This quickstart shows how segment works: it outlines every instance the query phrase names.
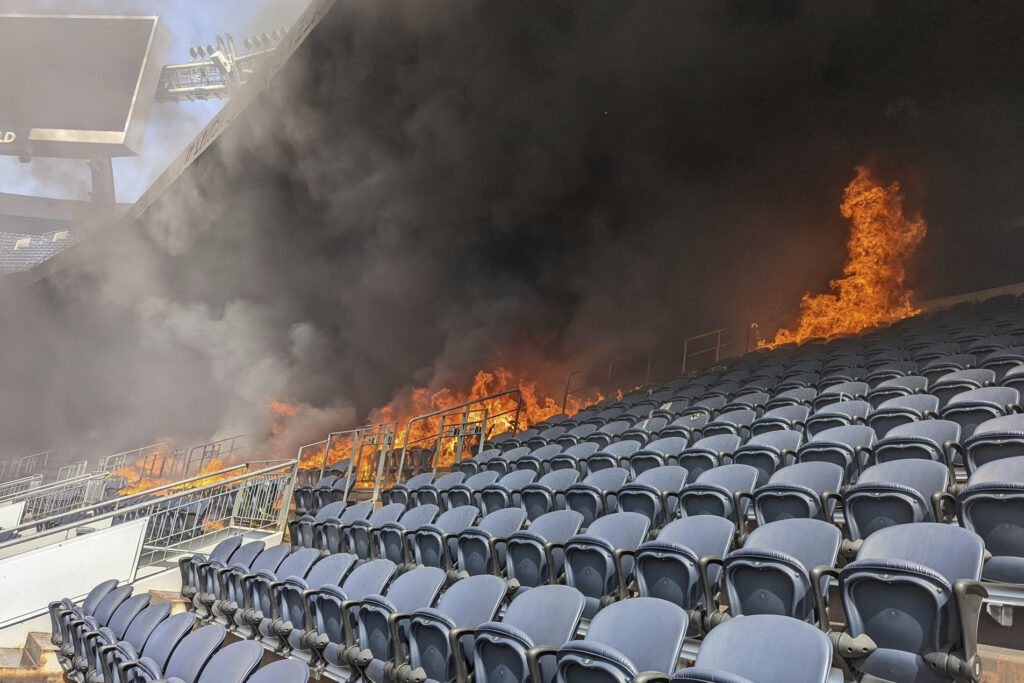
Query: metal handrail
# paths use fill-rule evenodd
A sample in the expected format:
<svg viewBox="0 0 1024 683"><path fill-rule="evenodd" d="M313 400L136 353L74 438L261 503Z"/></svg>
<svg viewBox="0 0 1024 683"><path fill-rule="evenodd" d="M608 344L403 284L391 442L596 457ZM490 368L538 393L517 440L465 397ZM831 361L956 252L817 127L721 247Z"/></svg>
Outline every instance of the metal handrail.
<svg viewBox="0 0 1024 683"><path fill-rule="evenodd" d="M415 423L428 420L432 418L460 411L467 411L471 406L496 400L505 396L514 395L518 397L515 412L516 416L513 421L513 433L517 432L519 427L519 419L522 408L522 392L518 387L446 408L434 411L411 418L407 424L396 476L396 482L401 482L407 453L410 443L410 434ZM503 416L514 411L508 411L490 416L491 419ZM482 431L480 442L481 449L486 437L486 433ZM438 433L438 446L443 435ZM423 437L417 441L420 441L431 437Z"/></svg>
<svg viewBox="0 0 1024 683"><path fill-rule="evenodd" d="M357 461L361 461L363 444L363 434L367 435L369 443L376 447L374 453L378 459L376 466L377 475L375 481L374 490L371 501L376 502L379 493L384 461L386 457L386 452L392 448L397 431L397 422L391 422L364 426L356 429L338 431L329 433L325 443L324 453L320 473L321 479L326 471L327 463L330 456L331 442L335 437L352 434L353 443L348 460L348 466L345 477L346 485L342 500L347 502L349 494L355 489L358 482L352 482L352 475Z"/></svg>
<svg viewBox="0 0 1024 683"><path fill-rule="evenodd" d="M26 494L39 488L42 483L43 475L39 474L35 474L0 484L0 504L4 504L21 495Z"/></svg>
<svg viewBox="0 0 1024 683"><path fill-rule="evenodd" d="M277 470L288 467L293 469L292 483L294 480L294 470L297 465L297 460L282 460L279 464L254 472L250 472L195 488L185 489L180 492L161 497L159 501L145 500L126 507L117 508L64 525L55 526L25 537L13 539L0 544L0 551L28 540L34 541L54 534L65 533L76 526L93 525L97 522L118 516L126 516L152 506L156 502L170 501L187 496L193 496L218 486L224 486L240 482L248 478L270 474ZM158 488L152 491L164 490L183 486L190 483L240 469L246 469L249 465L243 464ZM39 520L29 524L24 524L10 531L20 532L34 528L49 520ZM117 501L106 501L78 511L80 513L107 507ZM134 494L126 497L135 499L144 494ZM56 517L65 517L66 513ZM287 500L291 497L289 492Z"/></svg>
<svg viewBox="0 0 1024 683"><path fill-rule="evenodd" d="M98 469L101 471L113 471L126 467L127 457L136 453L140 455L148 450L171 445L171 441L162 441L156 443L147 445L137 448L124 451L106 456L102 459L101 464ZM137 461L143 459L137 457Z"/></svg>
<svg viewBox="0 0 1024 683"><path fill-rule="evenodd" d="M249 434L241 434L215 440L194 446L190 449L181 474L186 477L192 465L196 460L193 454L198 450L202 449L198 460L201 464L207 453L207 449L216 446L216 452L212 455L219 458L228 457L245 447L244 440ZM229 448L225 451L220 450L220 444L229 443ZM236 441L242 441L244 444L236 446Z"/></svg>
<svg viewBox="0 0 1024 683"><path fill-rule="evenodd" d="M631 358L646 358L646 367L644 385L650 381L650 377L653 354L648 351L639 351L614 357L608 361L605 382L601 384L594 384L570 390L572 378L577 375L590 373L596 370L600 370L606 368L604 363L597 364L587 368L571 371L567 374L562 404L562 412L567 411L567 402L570 395L599 387L610 389L614 374L615 364Z"/></svg>
<svg viewBox="0 0 1024 683"><path fill-rule="evenodd" d="M679 374L685 374L688 359L697 356L714 351L715 355L714 362L720 361L720 352L728 343L723 344L721 340L722 333L726 331L726 327L714 330L687 338L684 343L681 369ZM705 338L714 336L716 339L713 346L689 354L689 343Z"/></svg>

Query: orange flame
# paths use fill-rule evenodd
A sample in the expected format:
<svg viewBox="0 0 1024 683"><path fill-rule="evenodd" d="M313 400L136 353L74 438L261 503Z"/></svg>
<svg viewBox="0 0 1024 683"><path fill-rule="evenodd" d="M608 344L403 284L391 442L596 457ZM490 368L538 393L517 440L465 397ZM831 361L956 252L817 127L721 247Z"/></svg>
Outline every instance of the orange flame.
<svg viewBox="0 0 1024 683"><path fill-rule="evenodd" d="M773 342L762 341L758 346L772 348L782 344L843 334L852 334L871 327L890 324L919 312L911 303L912 292L905 287L905 263L923 239L927 230L926 222L919 216L908 218L903 213L903 195L897 182L886 186L877 181L866 167L858 167L856 176L845 189L840 209L843 216L851 220L847 262L843 270L843 277L830 282L830 293L814 295L805 294L801 301L799 318L794 328L779 330Z"/></svg>

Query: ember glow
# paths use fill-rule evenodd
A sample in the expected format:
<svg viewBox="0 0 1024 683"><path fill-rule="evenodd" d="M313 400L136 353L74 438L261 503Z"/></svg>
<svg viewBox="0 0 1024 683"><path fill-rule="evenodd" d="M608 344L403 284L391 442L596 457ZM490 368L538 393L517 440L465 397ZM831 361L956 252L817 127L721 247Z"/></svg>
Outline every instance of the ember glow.
<svg viewBox="0 0 1024 683"><path fill-rule="evenodd" d="M760 346L772 348L781 344L855 333L868 328L889 324L918 313L911 300L912 292L905 287L905 264L925 236L927 229L925 221L919 216L906 217L903 210L903 197L898 182L885 186L875 179L868 168L858 167L856 176L845 189L840 211L851 223L847 261L841 278L831 281L829 293L815 295L805 294L801 301L799 318L793 328L779 330L773 342L762 342Z"/></svg>

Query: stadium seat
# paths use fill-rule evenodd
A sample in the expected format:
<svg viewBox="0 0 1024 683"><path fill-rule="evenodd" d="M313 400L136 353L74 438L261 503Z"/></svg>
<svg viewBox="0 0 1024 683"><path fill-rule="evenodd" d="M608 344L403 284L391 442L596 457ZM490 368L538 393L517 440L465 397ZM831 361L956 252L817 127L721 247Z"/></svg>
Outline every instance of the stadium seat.
<svg viewBox="0 0 1024 683"><path fill-rule="evenodd" d="M345 502L337 501L320 508L314 515L304 515L297 520L289 523L290 530L289 534L293 548L315 548L322 549L316 544L322 539L318 537L317 531L327 519L333 518L338 519L347 512ZM362 504L353 507L359 508L353 513L353 518L357 519L367 515L373 510L373 505Z"/></svg>
<svg viewBox="0 0 1024 683"><path fill-rule="evenodd" d="M766 404L766 412L784 406L803 405L811 408L818 393L816 388L817 380L816 376L812 378L807 376L808 385L802 380L793 384L795 385L782 391L785 381L779 386L780 391Z"/></svg>
<svg viewBox="0 0 1024 683"><path fill-rule="evenodd" d="M832 644L828 637L812 626L790 618L771 615L754 615L738 620L732 620L717 627L704 638L698 651L694 666L676 673L671 680L697 683L827 683L832 664Z"/></svg>
<svg viewBox="0 0 1024 683"><path fill-rule="evenodd" d="M956 516L963 527L977 534L984 540L986 550L993 556L984 565L982 577L985 581L1019 584L1024 584L1024 455L990 461L974 470L956 501Z"/></svg>
<svg viewBox="0 0 1024 683"><path fill-rule="evenodd" d="M745 444L736 449L732 456L732 461L737 464L749 465L758 469L758 486L766 483L773 473L789 464L795 459L796 453L803 440L803 435L800 431L792 430L776 430L763 432L754 436Z"/></svg>
<svg viewBox="0 0 1024 683"><path fill-rule="evenodd" d="M722 559L732 546L736 533L736 525L723 517L700 515L673 521L660 530L656 539L641 544L636 552L636 582L640 597L653 597L669 601L688 611L697 611L707 606L701 577L703 572L707 572L709 585L718 586L721 567L706 558Z"/></svg>
<svg viewBox="0 0 1024 683"><path fill-rule="evenodd" d="M245 603L244 608L235 612L235 624L247 627L252 633L256 632L261 623L270 618L274 609L273 590L271 585L288 577L304 577L321 557L319 551L312 549L300 549L284 559L275 571L263 569L244 576L241 581Z"/></svg>
<svg viewBox="0 0 1024 683"><path fill-rule="evenodd" d="M559 646L571 640L575 634L583 612L584 598L579 592L569 586L543 586L521 593L511 602L501 620L485 622L474 630L473 665L474 680L480 683L548 683L555 677L555 657Z"/></svg>
<svg viewBox="0 0 1024 683"><path fill-rule="evenodd" d="M83 677L90 671L95 671L98 664L98 649L101 638L101 632L106 632L107 638L103 639L108 642L122 639L133 620L141 614L149 605L151 597L147 592L132 596L121 602L104 623L99 622L98 616L86 616L79 620L72 621L69 632L76 651L67 670L74 672Z"/></svg>
<svg viewBox="0 0 1024 683"><path fill-rule="evenodd" d="M843 401L864 399L869 389L867 383L860 381L842 381L821 389L817 396L812 401L812 408L815 412L827 405Z"/></svg>
<svg viewBox="0 0 1024 683"><path fill-rule="evenodd" d="M571 510L556 510L537 517L528 528L516 531L506 538L506 575L512 588L528 588L550 583L558 583L564 566L564 544L572 537L578 534L583 522L583 515Z"/></svg>
<svg viewBox="0 0 1024 683"><path fill-rule="evenodd" d="M203 584L200 579L199 573L201 565L213 563L223 567L228 564L231 556L241 545L244 539L240 536L232 536L218 543L208 557L198 554L179 558L178 563L182 578L182 586L181 595L189 601L200 591Z"/></svg>
<svg viewBox="0 0 1024 683"><path fill-rule="evenodd" d="M618 512L601 517L594 521L586 531L571 538L565 544L565 583L579 590L587 599L584 615L589 619L607 602L628 597L634 562L633 553L646 538L650 525L649 519L643 515L630 512Z"/></svg>
<svg viewBox="0 0 1024 683"><path fill-rule="evenodd" d="M675 516L678 504L679 494L687 480L688 473L684 467L668 465L647 470L630 482L621 486L615 494L617 500L618 510L641 513L648 517L653 528L660 528Z"/></svg>
<svg viewBox="0 0 1024 683"><path fill-rule="evenodd" d="M562 452L562 447L557 444L550 444L534 450L517 458L516 465L516 470L529 469L541 474L551 471L550 464L550 460L557 455Z"/></svg>
<svg viewBox="0 0 1024 683"><path fill-rule="evenodd" d="M979 424L992 418L1020 412L1019 395L1015 389L1004 387L985 387L959 393L951 397L940 412L942 418L960 423L962 439L966 439L973 435L974 431Z"/></svg>
<svg viewBox="0 0 1024 683"><path fill-rule="evenodd" d="M875 444L873 452L876 464L902 459L913 458L932 460L945 463L951 472L955 461L961 451L960 440L960 424L947 420L924 420L904 424L891 428L883 438Z"/></svg>
<svg viewBox="0 0 1024 683"><path fill-rule="evenodd" d="M965 455L964 462L968 475L979 467L995 460L1024 454L1024 414L1011 414L987 420L978 425L973 434L963 441Z"/></svg>
<svg viewBox="0 0 1024 683"><path fill-rule="evenodd" d="M876 440L875 431L864 425L851 425L828 429L815 435L798 449L796 458L800 462L814 462L818 461L831 462L838 465L844 469L846 483L852 483L869 460Z"/></svg>
<svg viewBox="0 0 1024 683"><path fill-rule="evenodd" d="M782 468L775 472L766 483L757 487L752 495L755 514L758 525L764 525L774 521L793 518L814 519L831 522L836 500L831 495L840 491L843 483L844 469L831 462L803 462Z"/></svg>
<svg viewBox="0 0 1024 683"><path fill-rule="evenodd" d="M701 515L715 515L731 519L741 530L749 504L749 496L744 496L753 492L758 476L758 470L748 465L730 464L707 470L681 491L679 498L679 509L682 517Z"/></svg>
<svg viewBox="0 0 1024 683"><path fill-rule="evenodd" d="M804 424L810 412L810 407L801 404L779 406L767 411L753 422L750 430L752 438L772 431L787 430L803 431Z"/></svg>
<svg viewBox="0 0 1024 683"><path fill-rule="evenodd" d="M87 654L86 683L100 683L105 680L103 673L103 648L124 642L135 651L141 651L156 627L170 615L172 604L168 602L148 606L136 614L131 609L125 610L126 601L112 618L109 626L85 633Z"/></svg>
<svg viewBox="0 0 1024 683"><path fill-rule="evenodd" d="M929 392L940 400L940 406L945 406L953 396L970 390L989 386L995 383L996 376L994 370L980 369L967 369L955 371L941 376L931 383Z"/></svg>
<svg viewBox="0 0 1024 683"><path fill-rule="evenodd" d="M724 464L742 444L742 438L734 434L721 434L705 437L685 449L674 457L667 457L668 464L679 465L685 468L688 473L688 482L693 482L705 471L718 467Z"/></svg>
<svg viewBox="0 0 1024 683"><path fill-rule="evenodd" d="M567 488L577 482L580 477L580 472L574 470L561 470L550 472L539 479L523 487L519 494L523 506L527 512L528 519L534 520L542 515L552 511L564 508L565 500L564 495Z"/></svg>
<svg viewBox="0 0 1024 683"><path fill-rule="evenodd" d="M151 682L174 678L194 683L207 663L224 642L227 633L223 625L211 624L192 632L181 639L171 653L163 667L154 659L145 654L139 659L126 661L120 664L121 677L128 681ZM254 643L261 651L262 647Z"/></svg>
<svg viewBox="0 0 1024 683"><path fill-rule="evenodd" d="M685 611L672 603L655 598L638 597L610 605L596 614L590 623L584 640L571 640L558 649L556 683L628 683L640 675L653 672L668 673L675 670L687 632L688 617Z"/></svg>
<svg viewBox="0 0 1024 683"><path fill-rule="evenodd" d="M444 503L444 495L451 488L459 484L467 478L463 472L451 472L438 478L431 483L420 486L409 492L415 505L421 505L430 504L439 506L442 509L446 509Z"/></svg>
<svg viewBox="0 0 1024 683"><path fill-rule="evenodd" d="M488 448L469 458L465 458L453 466L455 470L464 474L467 479L487 470L490 462L496 460L501 460L503 453L502 449L495 448Z"/></svg>
<svg viewBox="0 0 1024 683"><path fill-rule="evenodd" d="M952 373L962 370L972 369L976 367L977 362L977 358L972 354L955 353L933 359L926 363L921 367L920 374L928 379L930 387L941 378Z"/></svg>
<svg viewBox="0 0 1024 683"><path fill-rule="evenodd" d="M722 412L704 426L702 430L702 436L706 438L712 436L730 434L740 437L741 441L745 441L750 435L750 426L758 415L754 409L742 408L726 412Z"/></svg>
<svg viewBox="0 0 1024 683"><path fill-rule="evenodd" d="M468 477L463 481L450 487L442 495L442 508L447 509L470 505L481 507L480 500L480 493L484 488L497 482L499 475L495 472L486 470Z"/></svg>
<svg viewBox="0 0 1024 683"><path fill-rule="evenodd" d="M660 438L649 443L644 447L631 454L628 459L628 468L633 478L640 475L643 471L668 464L670 459L676 456L686 447L688 442L686 438L681 436L671 436Z"/></svg>
<svg viewBox="0 0 1024 683"><path fill-rule="evenodd" d="M584 473L585 468L581 466L586 460L591 455L599 449L598 444L591 442L586 442L577 444L566 446L562 452L552 457L549 461L550 471L566 469L576 469Z"/></svg>
<svg viewBox="0 0 1024 683"><path fill-rule="evenodd" d="M381 506L368 516L359 515L352 519L344 515L339 519L329 519L322 523L321 531L321 543L320 548L330 553L349 552L362 559L369 559L373 550L373 535L385 524L396 522L406 511L406 506L396 503Z"/></svg>
<svg viewBox="0 0 1024 683"><path fill-rule="evenodd" d="M526 521L526 511L518 506L498 510L485 516L476 524L465 529L458 534L456 545L456 572L451 576L454 579L483 574L502 575L506 552L505 545L507 537L521 528Z"/></svg>
<svg viewBox="0 0 1024 683"><path fill-rule="evenodd" d="M439 508L435 505L428 504L407 509L397 521L384 523L375 531L371 529L371 535L374 547L374 553L376 557L387 559L397 564L402 564L410 561L410 550L407 538L412 531L424 525L433 523L439 514Z"/></svg>
<svg viewBox="0 0 1024 683"><path fill-rule="evenodd" d="M872 406L865 400L848 400L829 404L818 409L805 420L805 430L809 438L827 429L857 424L866 424Z"/></svg>
<svg viewBox="0 0 1024 683"><path fill-rule="evenodd" d="M565 488L565 507L580 513L584 517L583 528L587 528L598 517L613 512L618 508L613 495L629 478L629 472L621 468L611 468L598 471L589 475L582 481Z"/></svg>
<svg viewBox="0 0 1024 683"><path fill-rule="evenodd" d="M524 487L533 482L536 477L536 472L529 470L517 470L505 475L495 483L485 487L481 490L479 495L483 514L488 514L497 510L521 505L521 492Z"/></svg>
<svg viewBox="0 0 1024 683"><path fill-rule="evenodd" d="M154 670L163 671L171 655L183 639L192 631L196 621L196 614L187 612L168 617L157 624L141 647L129 640L127 632L125 639L113 644L101 646L98 651L104 683L128 683L128 678L122 674L122 665L145 658L154 664Z"/></svg>
<svg viewBox="0 0 1024 683"><path fill-rule="evenodd" d="M399 483L387 490L384 497L387 503L396 504L402 504L408 506L415 505L416 501L411 493L422 487L431 484L435 478L433 472L427 472L409 478L404 484Z"/></svg>
<svg viewBox="0 0 1024 683"><path fill-rule="evenodd" d="M867 422L875 431L877 437L881 439L894 427L911 422L935 418L938 414L939 406L938 398L930 394L911 394L904 396L894 397L883 402L868 416Z"/></svg>
<svg viewBox="0 0 1024 683"><path fill-rule="evenodd" d="M84 657L85 655L81 638L87 623L94 629L107 625L116 610L132 596L133 586L126 585L110 589L102 594L91 611L86 612L84 602L81 607L72 604L70 607L62 605L57 608L60 637L60 645L57 651L59 662L65 670L72 669L74 657Z"/></svg>
<svg viewBox="0 0 1024 683"><path fill-rule="evenodd" d="M641 445L638 440L624 440L606 446L596 451L585 459L585 471L590 472L615 467L623 467L632 455L640 449Z"/></svg>
<svg viewBox="0 0 1024 683"><path fill-rule="evenodd" d="M444 512L432 523L421 525L411 531L410 540L415 565L435 567L447 570L451 569L457 548L456 541L458 534L476 522L480 515L479 509L474 506L462 506Z"/></svg>
<svg viewBox="0 0 1024 683"><path fill-rule="evenodd" d="M166 678L166 683L245 683L258 667L264 653L264 649L259 643L248 641L234 642L221 649L211 657L197 677L188 679L170 675Z"/></svg>
<svg viewBox="0 0 1024 683"><path fill-rule="evenodd" d="M937 495L946 491L950 484L950 471L944 463L918 459L905 459L881 463L868 468L862 474L857 483L849 487L842 495L845 522L850 540L855 542L864 539L877 530L898 524L940 521L935 511Z"/></svg>
<svg viewBox="0 0 1024 683"><path fill-rule="evenodd" d="M232 562L230 567L218 571L216 590L200 597L200 602L207 609L209 618L221 614L229 625L242 625L234 620L239 611L245 607L246 595L245 582L249 576L264 571L275 573L283 561L288 557L290 549L288 545L276 545L264 550L250 562Z"/></svg>
<svg viewBox="0 0 1024 683"><path fill-rule="evenodd" d="M919 393L924 393L928 387L928 378L918 375L907 375L885 380L874 386L866 395L866 400L875 408L886 401L901 396L908 396Z"/></svg>

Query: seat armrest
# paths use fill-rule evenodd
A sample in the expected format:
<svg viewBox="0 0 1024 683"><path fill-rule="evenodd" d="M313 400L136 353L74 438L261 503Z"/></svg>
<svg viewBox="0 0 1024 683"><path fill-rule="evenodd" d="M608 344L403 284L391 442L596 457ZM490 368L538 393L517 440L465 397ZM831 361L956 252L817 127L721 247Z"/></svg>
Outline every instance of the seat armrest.
<svg viewBox="0 0 1024 683"><path fill-rule="evenodd" d="M624 574L622 559L626 555L635 557L635 550L619 548L613 551L612 556L618 578L618 591L620 601L628 598L627 578Z"/></svg>
<svg viewBox="0 0 1024 683"><path fill-rule="evenodd" d="M809 576L811 585L815 600L815 610L817 614L818 626L824 633L828 634L831 630L824 594L822 590L822 578L826 576L833 578L838 579L839 575L839 571L835 568L821 565L812 568Z"/></svg>
<svg viewBox="0 0 1024 683"><path fill-rule="evenodd" d="M548 568L549 582L553 585L558 583L558 577L555 566L553 550L558 549L564 549L564 543L556 542L551 541L544 544L544 550Z"/></svg>
<svg viewBox="0 0 1024 683"><path fill-rule="evenodd" d="M454 660L455 678L455 683L469 683L470 679L468 673L466 663L466 657L463 652L460 640L463 636L475 634L475 629L468 627L458 627L448 631L448 637L450 649Z"/></svg>
<svg viewBox="0 0 1024 683"><path fill-rule="evenodd" d="M667 683L670 679L668 675L664 673L656 671L645 671L639 673L631 679L631 683Z"/></svg>
<svg viewBox="0 0 1024 683"><path fill-rule="evenodd" d="M931 495L931 503L936 522L945 524L951 522L955 516L956 502L956 497L946 491L937 491Z"/></svg>
<svg viewBox="0 0 1024 683"><path fill-rule="evenodd" d="M709 578L708 567L714 564L724 568L724 563L723 559L708 555L701 557L698 561L698 571L703 588L705 603L705 609L709 612L717 611L718 605L714 597L714 591Z"/></svg>
<svg viewBox="0 0 1024 683"><path fill-rule="evenodd" d="M830 491L825 491L820 494L820 503L822 507L822 512L824 521L834 524L834 511L830 512L829 507L830 503L834 500L837 508L841 506L842 502L842 493ZM843 534L848 537L848 531L845 524L842 528Z"/></svg>
<svg viewBox="0 0 1024 683"><path fill-rule="evenodd" d="M349 610L361 603L361 600L349 599L341 602L340 609L341 618L343 623L343 630L346 648L353 647L356 643L356 639L352 625L352 621L349 617Z"/></svg>
<svg viewBox="0 0 1024 683"><path fill-rule="evenodd" d="M530 683L545 683L540 666L541 659L546 656L557 656L558 649L551 646L540 645L530 648L526 653L526 658L530 679Z"/></svg>
<svg viewBox="0 0 1024 683"><path fill-rule="evenodd" d="M400 622L407 621L411 618L411 613L407 612L395 612L388 615L387 620L388 627L391 634L391 639L395 664L400 665L408 663L408 655L405 653L402 645L401 634L398 627Z"/></svg>
<svg viewBox="0 0 1024 683"><path fill-rule="evenodd" d="M980 615L984 599L988 597L988 592L984 585L977 581L965 579L955 581L953 590L957 603L965 654L965 659L969 661L977 655L977 641Z"/></svg>

